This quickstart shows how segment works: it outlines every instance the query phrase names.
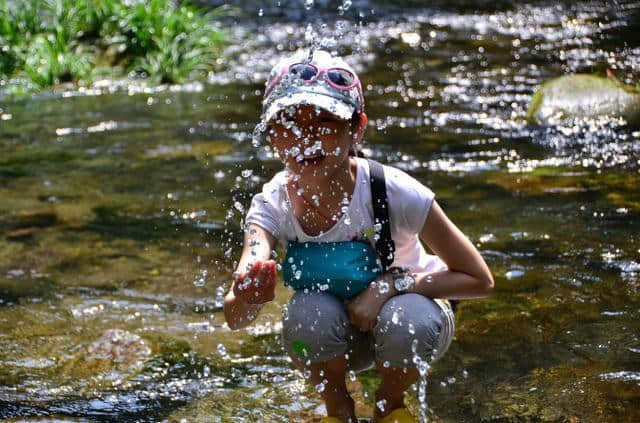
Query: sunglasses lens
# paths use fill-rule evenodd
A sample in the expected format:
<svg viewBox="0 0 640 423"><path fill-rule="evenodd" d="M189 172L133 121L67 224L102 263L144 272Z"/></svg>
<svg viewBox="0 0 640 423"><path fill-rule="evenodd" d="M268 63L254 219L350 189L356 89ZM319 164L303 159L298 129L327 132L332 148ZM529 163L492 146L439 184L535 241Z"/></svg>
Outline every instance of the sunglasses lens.
<svg viewBox="0 0 640 423"><path fill-rule="evenodd" d="M330 81L339 86L348 87L354 84L355 80L354 75L349 72L345 70L339 69L332 69L327 72L327 75Z"/></svg>
<svg viewBox="0 0 640 423"><path fill-rule="evenodd" d="M303 80L308 81L312 79L316 76L317 72L316 68L312 66L304 64L300 64L290 67L290 73L297 76Z"/></svg>

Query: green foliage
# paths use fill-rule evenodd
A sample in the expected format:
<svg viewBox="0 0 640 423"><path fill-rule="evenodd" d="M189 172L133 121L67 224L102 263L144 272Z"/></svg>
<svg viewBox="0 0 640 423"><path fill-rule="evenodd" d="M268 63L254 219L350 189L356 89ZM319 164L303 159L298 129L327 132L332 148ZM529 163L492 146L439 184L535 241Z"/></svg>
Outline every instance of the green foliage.
<svg viewBox="0 0 640 423"><path fill-rule="evenodd" d="M131 57L131 68L160 78L161 82L181 82L194 76L194 72L204 71L212 65L223 41L223 34L214 23L214 18L221 14L221 8L207 14L203 14L193 7L183 4L177 7L165 0L149 0L145 2L140 2L130 9L120 4L116 9L119 31L116 36L111 38L113 45L126 56Z"/></svg>
<svg viewBox="0 0 640 423"><path fill-rule="evenodd" d="M26 52L26 45L33 36L43 31L43 25L38 12L38 6L40 2L36 0L28 0L16 2L8 2L5 0L0 0L0 78L11 75L14 71L22 66Z"/></svg>
<svg viewBox="0 0 640 423"><path fill-rule="evenodd" d="M24 41L29 39L35 35L44 31L44 25L39 12L40 7L42 2L37 0L30 0L14 1L0 0L0 35L7 44L14 46L21 45Z"/></svg>
<svg viewBox="0 0 640 423"><path fill-rule="evenodd" d="M23 71L33 83L40 87L45 87L81 79L89 74L91 67L90 56L84 53L81 46L76 46L74 42L70 43L65 39L62 31L55 34L40 34L33 39L28 49Z"/></svg>
<svg viewBox="0 0 640 423"><path fill-rule="evenodd" d="M223 33L215 21L218 16L229 14L229 9L219 8L207 13L193 6L168 0L0 0L0 79L23 78L40 88L64 82L90 80L95 63L107 61L137 75L148 75L164 83L177 83L204 75L212 66L223 45Z"/></svg>

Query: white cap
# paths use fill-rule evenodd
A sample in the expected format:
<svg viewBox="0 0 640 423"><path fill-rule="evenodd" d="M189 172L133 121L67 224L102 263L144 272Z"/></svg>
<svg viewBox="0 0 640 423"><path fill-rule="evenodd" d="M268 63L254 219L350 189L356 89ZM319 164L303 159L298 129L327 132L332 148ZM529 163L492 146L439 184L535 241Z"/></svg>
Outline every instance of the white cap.
<svg viewBox="0 0 640 423"><path fill-rule="evenodd" d="M277 113L288 107L300 104L305 104L319 107L342 119L350 120L354 112L362 112L364 106L360 83L349 89L339 89L328 83L323 77L311 82L303 81L297 76L286 72L290 66L299 63L310 64L323 69L338 68L347 70L357 77L356 73L342 58L331 56L328 52L321 50L300 50L293 55L282 60L273 67L266 85L268 90L263 101L263 122L268 122L275 117ZM275 86L271 86L275 80Z"/></svg>

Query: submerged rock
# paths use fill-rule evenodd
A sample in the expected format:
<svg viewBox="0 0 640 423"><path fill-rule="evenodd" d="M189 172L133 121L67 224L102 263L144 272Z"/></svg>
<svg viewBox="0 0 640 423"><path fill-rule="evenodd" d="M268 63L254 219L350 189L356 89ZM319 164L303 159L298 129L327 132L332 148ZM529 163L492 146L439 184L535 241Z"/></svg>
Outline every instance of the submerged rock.
<svg viewBox="0 0 640 423"><path fill-rule="evenodd" d="M620 82L614 76L606 77L583 74L574 74L553 79L543 84L536 92L533 97L527 113L527 118L531 123L552 124L564 120L578 118L595 118L607 116L617 118L624 118L629 124L640 124L640 89Z"/></svg>
<svg viewBox="0 0 640 423"><path fill-rule="evenodd" d="M151 354L152 350L146 341L137 335L121 329L107 329L100 338L88 346L89 357L93 359L106 359L116 363L126 363L131 366L136 367L140 366Z"/></svg>

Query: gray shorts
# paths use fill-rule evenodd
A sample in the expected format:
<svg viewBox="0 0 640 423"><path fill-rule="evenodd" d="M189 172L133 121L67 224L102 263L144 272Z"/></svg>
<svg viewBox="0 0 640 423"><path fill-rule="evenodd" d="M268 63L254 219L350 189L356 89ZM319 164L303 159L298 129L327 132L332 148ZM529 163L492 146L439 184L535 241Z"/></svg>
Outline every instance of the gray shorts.
<svg viewBox="0 0 640 423"><path fill-rule="evenodd" d="M418 294L410 293L394 296L384 304L379 314L376 326L369 332L362 332L357 328L350 324L344 301L328 293L297 291L286 306L283 317L283 340L286 351L293 359L307 363L316 363L330 360L340 355L348 354L349 367L353 370L361 370L370 367L375 359L382 363L387 362L396 367L415 367L414 355L429 362L435 361L443 355L449 347L455 328L453 313L446 302L425 297Z"/></svg>

